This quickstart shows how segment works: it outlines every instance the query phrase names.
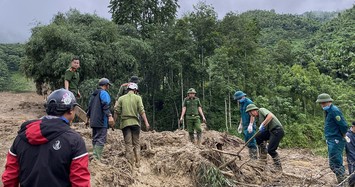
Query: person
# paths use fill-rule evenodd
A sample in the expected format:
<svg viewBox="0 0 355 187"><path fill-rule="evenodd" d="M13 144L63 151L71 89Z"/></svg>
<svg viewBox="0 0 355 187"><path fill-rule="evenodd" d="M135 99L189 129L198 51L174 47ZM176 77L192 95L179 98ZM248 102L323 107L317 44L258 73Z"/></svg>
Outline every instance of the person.
<svg viewBox="0 0 355 187"><path fill-rule="evenodd" d="M71 67L66 70L64 79L64 88L67 90L71 91L77 99L81 98L81 95L78 87L79 87L80 76L78 70L80 67L80 61L78 57L73 57L71 63Z"/></svg>
<svg viewBox="0 0 355 187"><path fill-rule="evenodd" d="M345 148L346 150L347 161L348 165L348 169L350 177L349 178L349 185L350 187L354 187L355 185L355 146L355 120L354 122L353 120L352 125L346 134L346 136L345 138L347 143Z"/></svg>
<svg viewBox="0 0 355 187"><path fill-rule="evenodd" d="M127 89L129 84L132 83L138 84L139 80L140 79L136 76L133 76L129 79L131 80L127 83L122 84L120 87L116 97L116 99L117 101L119 97L127 93L128 91Z"/></svg>
<svg viewBox="0 0 355 187"><path fill-rule="evenodd" d="M256 137L256 142L259 148L260 152L260 159L262 163L267 164L267 153L273 158L274 164L276 170L282 171L282 167L280 157L276 150L277 150L280 142L284 136L284 131L281 123L275 115L265 108L259 108L254 104L250 104L246 107L246 111L253 117L257 118L259 125L259 133ZM269 141L268 147L267 145L266 141Z"/></svg>
<svg viewBox="0 0 355 187"><path fill-rule="evenodd" d="M320 104L325 113L325 117L324 132L328 149L329 164L330 168L336 176L338 183L342 182L345 178L344 174L345 170L343 163L343 153L345 146L345 140L344 138L346 134L348 128L347 123L338 107L332 104L333 100L328 93L323 93L318 96L316 102Z"/></svg>
<svg viewBox="0 0 355 187"><path fill-rule="evenodd" d="M251 138L252 138L256 131L256 127L254 122L255 120L253 116L252 116L248 114L250 113L246 112L246 108L249 104L253 104L253 102L248 98L247 98L245 93L241 91L236 91L233 97L234 101L239 101L240 105L241 103L240 110L241 117L240 122L238 128L238 132L243 132L245 142L246 142ZM248 144L247 146L249 149L249 155L251 159L257 159L257 150L256 141L254 137Z"/></svg>
<svg viewBox="0 0 355 187"><path fill-rule="evenodd" d="M60 89L52 92L49 96L45 105L47 115L37 120L31 120L23 123L7 155L7 161L5 166L5 170L2 176L2 182L4 187L15 186L48 186L50 183L50 186L90 186L90 175L88 167L88 155L83 138L69 126L75 115L74 108L77 104L75 97L70 91L64 89Z"/></svg>
<svg viewBox="0 0 355 187"><path fill-rule="evenodd" d="M202 106L198 97L196 97L196 92L194 88L190 88L187 92L188 96L183 100L183 105L181 115L179 122L180 124L183 120L186 113L186 123L189 135L189 138L192 143L194 143L194 132L196 129L197 135L197 144L199 145L201 144L202 132L200 118L199 113L201 116L204 124L205 122L206 124L206 119L203 112L202 107Z"/></svg>
<svg viewBox="0 0 355 187"><path fill-rule="evenodd" d="M139 140L140 130L139 115L141 116L145 124L147 131L150 126L145 113L144 107L141 96L137 95L138 89L138 85L135 83L129 83L128 88L127 86L128 93L120 97L119 98L114 107L115 111L115 118L119 116L120 118L120 129L122 129L125 145L125 155L127 159L131 165L131 170L135 164L137 168L141 166L140 165L140 144ZM134 152L134 157L132 156Z"/></svg>
<svg viewBox="0 0 355 187"><path fill-rule="evenodd" d="M106 142L107 130L109 126L113 127L114 123L114 120L111 113L110 108L111 99L109 94L107 91L112 85L107 78L101 78L98 83L99 87L92 93L89 102L87 116L90 126L92 129L92 135L93 155L95 160L101 160L103 150Z"/></svg>

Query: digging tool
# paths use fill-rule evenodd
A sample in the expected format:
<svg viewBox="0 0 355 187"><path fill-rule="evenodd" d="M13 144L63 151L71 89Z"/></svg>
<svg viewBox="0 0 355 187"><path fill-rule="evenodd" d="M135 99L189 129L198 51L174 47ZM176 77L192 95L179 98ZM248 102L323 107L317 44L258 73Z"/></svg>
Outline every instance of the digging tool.
<svg viewBox="0 0 355 187"><path fill-rule="evenodd" d="M241 156L239 155L244 148L252 141L252 139L256 137L256 135L258 135L260 131L261 130L257 130L257 131L245 144L235 155L236 157L233 159L221 165L219 168L220 169L224 168L224 167L233 162L234 162L238 157L240 161L241 160Z"/></svg>
<svg viewBox="0 0 355 187"><path fill-rule="evenodd" d="M79 106L75 106L74 109L76 116L78 116L82 121L86 123L85 125L86 125L90 124L88 122L87 113ZM112 127L111 128L114 132L114 128Z"/></svg>
<svg viewBox="0 0 355 187"><path fill-rule="evenodd" d="M78 116L83 122L87 122L87 113L79 106L75 106L74 109L76 116Z"/></svg>

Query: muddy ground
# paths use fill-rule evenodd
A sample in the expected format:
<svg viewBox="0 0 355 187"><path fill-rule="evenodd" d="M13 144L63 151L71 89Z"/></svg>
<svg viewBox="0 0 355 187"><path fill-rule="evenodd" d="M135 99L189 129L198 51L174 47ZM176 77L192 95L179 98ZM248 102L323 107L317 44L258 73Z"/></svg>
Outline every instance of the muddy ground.
<svg viewBox="0 0 355 187"><path fill-rule="evenodd" d="M91 161L89 165L91 174L91 183L93 187L110 186L157 187L171 187L218 186L218 181L224 181L223 186L335 186L335 177L328 167L328 159L314 155L309 150L293 149L280 149L279 152L282 158L283 172L278 172L273 169L271 157L268 158L268 164L265 168L257 162L249 160L246 148L241 153L242 159L234 162L221 170L217 169L221 164L235 157L211 150L218 147L227 152L236 153L243 145L243 141L238 138L222 133L214 131L204 131L202 146L197 146L189 142L187 132L183 130L178 130L174 132L158 132L150 131L141 133L141 149L142 159L140 168L135 168L130 172L128 163L124 156L124 148L122 132L117 129L113 131L109 130L108 139L104 151L102 162ZM12 93L0 92L1 101L0 108L0 173L3 173L7 153L17 132L22 120L34 119L44 115L44 98L33 93ZM85 141L90 154L92 150L91 139L91 130L86 128L80 123L72 127L80 133Z"/></svg>

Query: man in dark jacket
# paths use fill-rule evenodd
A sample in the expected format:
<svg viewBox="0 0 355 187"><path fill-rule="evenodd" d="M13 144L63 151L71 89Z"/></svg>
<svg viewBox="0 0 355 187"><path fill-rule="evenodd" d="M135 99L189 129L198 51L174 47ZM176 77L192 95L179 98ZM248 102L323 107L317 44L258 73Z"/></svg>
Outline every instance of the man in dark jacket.
<svg viewBox="0 0 355 187"><path fill-rule="evenodd" d="M106 142L107 130L109 126L113 127L114 121L110 109L111 98L107 91L112 84L110 82L107 78L101 78L98 84L99 88L94 91L91 96L88 109L87 116L89 120L92 131L93 141L92 139L93 149L93 154L95 159L100 160L103 151L104 145Z"/></svg>
<svg viewBox="0 0 355 187"><path fill-rule="evenodd" d="M332 104L333 100L328 93L323 93L318 96L316 102L320 104L325 113L324 132L328 149L328 153L329 163L330 168L336 176L338 183L341 183L345 178L345 168L343 164L343 153L345 146L346 142L344 138L346 134L348 128L347 123L342 113L338 107Z"/></svg>
<svg viewBox="0 0 355 187"><path fill-rule="evenodd" d="M7 155L7 160L4 172L2 176L2 180L4 187L21 186L56 186L60 187L65 186L90 186L90 174L88 168L88 155L84 141L81 136L69 127L69 123L73 120L75 115L74 108L77 104L76 100L72 92L64 89L59 89L51 93L48 97L46 105L46 112L49 116L45 116L38 120L34 120L28 121L22 124L17 136Z"/></svg>
<svg viewBox="0 0 355 187"><path fill-rule="evenodd" d="M349 175L351 175L349 179L349 185L350 187L354 187L355 185L355 146L355 120L354 122L353 120L352 125L346 134L346 136L345 138L347 143L346 144L346 152L348 165Z"/></svg>
<svg viewBox="0 0 355 187"><path fill-rule="evenodd" d="M246 113L246 108L249 104L253 104L253 102L248 98L247 98L245 93L241 91L236 91L233 98L234 100L239 102L240 104L240 113L241 117L238 129L238 132L243 133L245 142L247 142L256 132L255 118L252 116L247 112ZM249 149L249 155L251 159L257 159L257 150L256 141L254 137L248 144L247 146Z"/></svg>

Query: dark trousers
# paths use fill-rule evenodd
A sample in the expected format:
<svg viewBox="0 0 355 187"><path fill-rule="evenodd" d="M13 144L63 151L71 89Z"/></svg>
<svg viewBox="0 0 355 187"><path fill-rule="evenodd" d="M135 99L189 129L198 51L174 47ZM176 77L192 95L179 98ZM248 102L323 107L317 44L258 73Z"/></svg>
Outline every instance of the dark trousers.
<svg viewBox="0 0 355 187"><path fill-rule="evenodd" d="M92 130L92 134L93 138L92 142L93 146L97 145L98 146L104 146L104 145L106 142L107 132L107 128L104 127L102 128L93 127Z"/></svg>
<svg viewBox="0 0 355 187"><path fill-rule="evenodd" d="M284 135L284 131L282 127L276 127L270 131L265 131L255 137L258 146L264 142L265 141L269 140L269 144L267 148L268 154L273 158L277 156L278 154L276 151L278 147L280 142Z"/></svg>
<svg viewBox="0 0 355 187"><path fill-rule="evenodd" d="M355 162L349 162L349 159L348 161L348 165L349 175L351 175L354 171L355 173ZM355 185L355 174L353 175L349 178L349 185L350 187L354 187Z"/></svg>

